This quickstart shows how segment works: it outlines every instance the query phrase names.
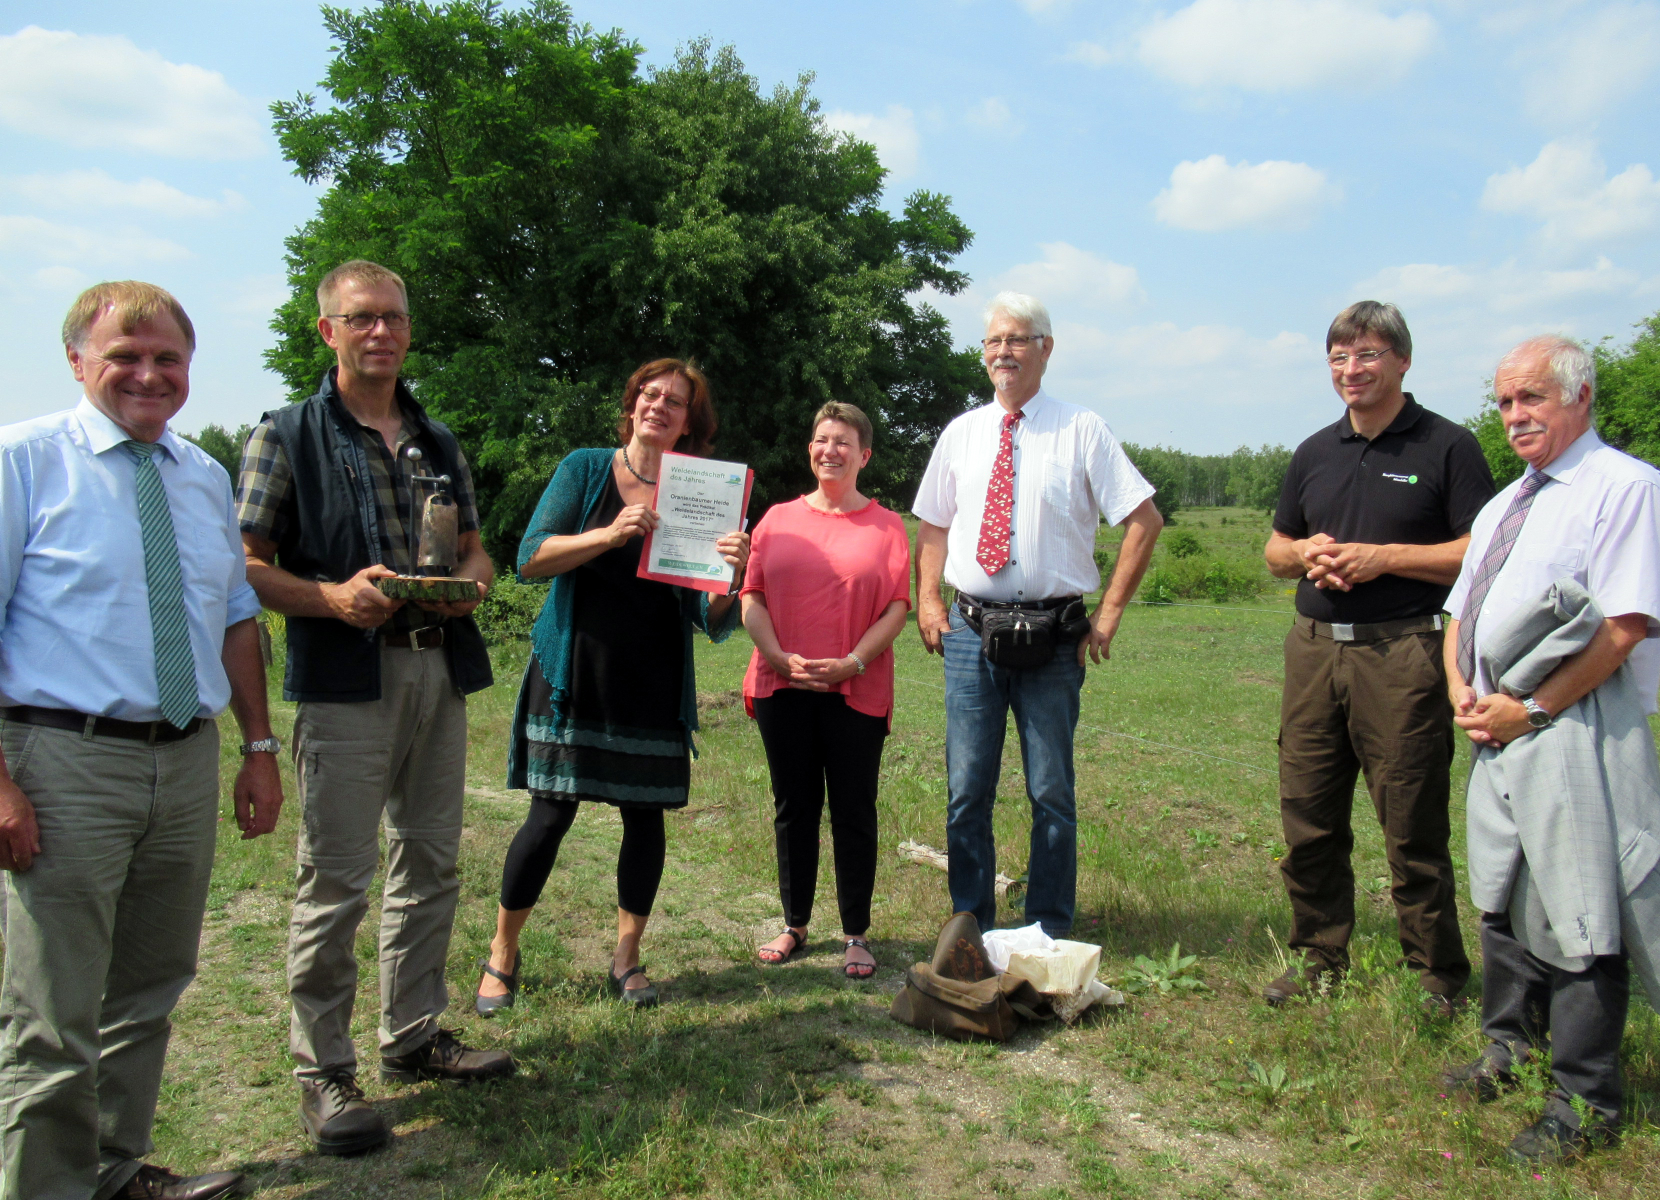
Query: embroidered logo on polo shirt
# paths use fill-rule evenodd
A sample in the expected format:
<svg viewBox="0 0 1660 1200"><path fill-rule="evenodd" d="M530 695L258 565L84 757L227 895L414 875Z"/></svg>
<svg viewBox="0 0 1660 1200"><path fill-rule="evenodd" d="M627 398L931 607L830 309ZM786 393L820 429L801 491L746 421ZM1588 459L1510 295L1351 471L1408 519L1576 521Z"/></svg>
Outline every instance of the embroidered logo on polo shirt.
<svg viewBox="0 0 1660 1200"><path fill-rule="evenodd" d="M1419 477L1414 474L1411 476L1385 472L1383 478L1393 481L1414 484L1418 482Z"/></svg>

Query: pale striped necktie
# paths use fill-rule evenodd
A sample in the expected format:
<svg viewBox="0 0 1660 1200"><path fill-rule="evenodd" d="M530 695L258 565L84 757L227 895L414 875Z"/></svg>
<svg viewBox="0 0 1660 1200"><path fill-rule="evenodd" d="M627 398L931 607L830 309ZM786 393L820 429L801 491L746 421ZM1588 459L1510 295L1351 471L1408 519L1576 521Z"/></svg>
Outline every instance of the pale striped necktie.
<svg viewBox="0 0 1660 1200"><path fill-rule="evenodd" d="M176 537L164 484L153 459L154 445L128 440L124 445L136 462L136 492L147 583L161 715L172 725L182 730L198 715L199 703L194 658L190 642Z"/></svg>
<svg viewBox="0 0 1660 1200"><path fill-rule="evenodd" d="M1457 665L1466 683L1474 687L1475 662L1474 643L1475 628L1485 600L1494 580L1504 565L1518 537L1538 490L1551 479L1548 475L1536 471L1525 477L1503 516L1473 577L1458 630Z"/></svg>

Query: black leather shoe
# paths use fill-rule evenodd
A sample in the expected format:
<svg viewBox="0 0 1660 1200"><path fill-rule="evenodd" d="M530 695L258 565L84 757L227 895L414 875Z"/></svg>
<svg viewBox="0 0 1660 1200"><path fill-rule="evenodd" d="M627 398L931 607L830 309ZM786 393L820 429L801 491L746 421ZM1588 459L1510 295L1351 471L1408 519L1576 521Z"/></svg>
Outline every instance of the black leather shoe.
<svg viewBox="0 0 1660 1200"><path fill-rule="evenodd" d="M433 1039L415 1051L399 1056L383 1056L380 1075L383 1081L412 1083L423 1080L471 1081L512 1076L516 1066L507 1051L471 1049L460 1042L452 1031L441 1029Z"/></svg>
<svg viewBox="0 0 1660 1200"><path fill-rule="evenodd" d="M1599 1129L1591 1132L1571 1127L1554 1117L1547 1115L1518 1135L1507 1148L1506 1155L1512 1163L1529 1166L1545 1164L1581 1157L1597 1146L1604 1144L1611 1139L1607 1129Z"/></svg>
<svg viewBox="0 0 1660 1200"><path fill-rule="evenodd" d="M238 1194L244 1182L244 1175L237 1172L221 1172L185 1178L164 1168L150 1164L143 1164L132 1178L116 1196L116 1200L216 1200Z"/></svg>
<svg viewBox="0 0 1660 1200"><path fill-rule="evenodd" d="M1498 1098L1500 1094L1514 1090L1520 1085L1517 1077L1509 1070L1501 1067L1491 1058L1485 1055L1466 1066L1450 1069L1442 1074L1441 1081L1448 1092L1472 1096L1480 1103L1488 1103Z"/></svg>
<svg viewBox="0 0 1660 1200"><path fill-rule="evenodd" d="M1311 998L1323 994L1336 984L1339 977L1337 972L1322 964L1310 962L1304 965L1294 965L1264 988L1262 994L1263 999L1272 1007L1280 1007L1297 997Z"/></svg>
<svg viewBox="0 0 1660 1200"><path fill-rule="evenodd" d="M389 1141L391 1132L384 1118L372 1108L352 1075L342 1071L319 1079L302 1081L300 1115L306 1133L319 1153L326 1155L352 1155L378 1148Z"/></svg>
<svg viewBox="0 0 1660 1200"><path fill-rule="evenodd" d="M501 1010L513 1007L519 985L519 975L522 965L522 953L516 951L512 974L502 972L492 966L488 957L481 958L478 963L483 975L495 978L506 986L506 994L497 996L484 996L481 991L475 989L475 1010L479 1016L488 1019Z"/></svg>

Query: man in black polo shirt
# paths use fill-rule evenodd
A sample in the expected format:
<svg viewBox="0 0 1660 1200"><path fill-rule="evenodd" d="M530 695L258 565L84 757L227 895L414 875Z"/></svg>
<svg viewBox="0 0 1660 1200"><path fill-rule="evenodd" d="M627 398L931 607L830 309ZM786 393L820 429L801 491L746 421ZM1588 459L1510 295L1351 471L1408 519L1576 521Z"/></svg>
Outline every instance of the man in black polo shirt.
<svg viewBox="0 0 1660 1200"><path fill-rule="evenodd" d="M1343 972L1354 921L1352 794L1362 769L1385 837L1401 946L1427 993L1423 1006L1434 1015L1450 1015L1470 972L1457 919L1448 812L1453 729L1441 653L1444 602L1459 571L1475 516L1495 492L1491 473L1472 433L1421 407L1401 387L1411 356L1410 333L1396 306L1363 300L1337 316L1325 340L1333 385L1348 413L1298 446L1288 470L1265 555L1272 574L1299 580L1294 626L1286 638L1280 740L1281 816L1288 850L1280 865L1294 914L1289 946L1303 958L1263 991L1270 1006L1316 992Z"/></svg>

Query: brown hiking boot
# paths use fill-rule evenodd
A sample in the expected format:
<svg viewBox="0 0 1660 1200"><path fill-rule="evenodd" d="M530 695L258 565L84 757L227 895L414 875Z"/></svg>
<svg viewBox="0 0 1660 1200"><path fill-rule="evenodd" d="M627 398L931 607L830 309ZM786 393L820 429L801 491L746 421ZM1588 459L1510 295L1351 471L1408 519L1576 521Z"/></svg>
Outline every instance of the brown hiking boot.
<svg viewBox="0 0 1660 1200"><path fill-rule="evenodd" d="M220 1200L240 1193L246 1178L239 1172L222 1172L186 1178L162 1167L147 1163L141 1165L136 1173L122 1189L114 1194L113 1200Z"/></svg>
<svg viewBox="0 0 1660 1200"><path fill-rule="evenodd" d="M302 1094L300 1116L307 1134L319 1153L326 1155L348 1155L366 1152L384 1145L391 1138L390 1130L384 1118L372 1108L351 1073L339 1071L327 1076L301 1081Z"/></svg>
<svg viewBox="0 0 1660 1200"><path fill-rule="evenodd" d="M1280 1008L1295 997L1311 998L1327 993L1338 981L1340 973L1321 963L1311 961L1305 964L1293 965L1263 989L1262 997L1271 1007Z"/></svg>
<svg viewBox="0 0 1660 1200"><path fill-rule="evenodd" d="M433 1039L416 1050L400 1056L382 1056L380 1073L382 1081L412 1083L417 1081L438 1079L464 1082L510 1076L515 1072L515 1064L507 1051L473 1049L460 1042L453 1031L441 1029Z"/></svg>

